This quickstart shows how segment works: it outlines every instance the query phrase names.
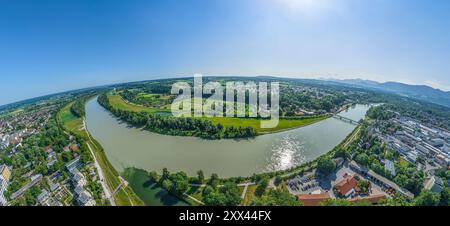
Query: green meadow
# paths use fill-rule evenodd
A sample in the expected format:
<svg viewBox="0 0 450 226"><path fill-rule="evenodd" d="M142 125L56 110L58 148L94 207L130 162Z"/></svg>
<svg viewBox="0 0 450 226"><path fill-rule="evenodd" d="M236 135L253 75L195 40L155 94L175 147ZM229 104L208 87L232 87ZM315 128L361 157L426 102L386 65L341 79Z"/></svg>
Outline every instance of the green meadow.
<svg viewBox="0 0 450 226"><path fill-rule="evenodd" d="M277 127L273 128L261 128L261 119L251 118L244 118L216 117L209 117L203 116L203 118L212 122L216 124L220 124L226 127L253 127L259 134L263 134L283 131L308 125L325 119L330 116L324 116L308 117L292 119L285 119L281 118ZM119 95L112 94L108 95L109 101L114 108L126 111L141 112L153 113L164 112L169 112L170 106L165 106L162 108L155 108L143 106L127 102ZM143 95L147 95L148 98L152 98L157 99L155 94L140 94ZM167 98L167 96L162 96L161 94L160 98Z"/></svg>

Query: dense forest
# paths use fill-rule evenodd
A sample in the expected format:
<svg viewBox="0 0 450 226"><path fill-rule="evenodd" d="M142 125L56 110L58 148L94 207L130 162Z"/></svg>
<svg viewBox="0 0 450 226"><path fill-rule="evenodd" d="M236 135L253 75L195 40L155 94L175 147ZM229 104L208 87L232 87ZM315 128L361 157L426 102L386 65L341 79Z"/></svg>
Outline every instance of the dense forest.
<svg viewBox="0 0 450 226"><path fill-rule="evenodd" d="M256 130L251 127L241 128L243 127L225 127L220 124L214 124L208 120L204 119L188 118L178 118L142 112L137 112L125 111L113 108L110 104L107 96L104 94L99 96L98 101L102 106L109 110L112 114L121 119L134 126L141 127L153 132L169 135L180 136L191 136L200 137L206 139L219 139L226 138L224 139L237 138L248 138L256 136L257 134Z"/></svg>

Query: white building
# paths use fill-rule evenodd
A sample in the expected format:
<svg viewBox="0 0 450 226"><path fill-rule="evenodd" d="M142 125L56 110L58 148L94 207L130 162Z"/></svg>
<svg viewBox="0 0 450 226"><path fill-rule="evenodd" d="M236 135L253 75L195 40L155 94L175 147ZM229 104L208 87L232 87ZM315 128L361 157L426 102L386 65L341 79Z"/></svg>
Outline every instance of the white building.
<svg viewBox="0 0 450 226"><path fill-rule="evenodd" d="M450 144L446 143L441 149L442 151L449 155L450 155Z"/></svg>
<svg viewBox="0 0 450 226"><path fill-rule="evenodd" d="M392 176L396 176L396 170L395 166L393 162L389 160L385 160L385 169L390 172Z"/></svg>
<svg viewBox="0 0 450 226"><path fill-rule="evenodd" d="M448 168L450 165L450 159L447 157L441 154L438 154L435 159L438 164L445 168Z"/></svg>
<svg viewBox="0 0 450 226"><path fill-rule="evenodd" d="M2 165L1 167L0 165L0 206L7 206L8 204L8 203L5 196L4 197L4 192L5 192L8 186L11 174L10 170L6 165Z"/></svg>
<svg viewBox="0 0 450 226"><path fill-rule="evenodd" d="M87 182L83 174L80 172L76 168L71 171L72 173L72 181L75 187L74 191L77 197L77 201L78 201L80 205L87 206L93 206L97 205L91 194L85 190L84 186L86 186Z"/></svg>

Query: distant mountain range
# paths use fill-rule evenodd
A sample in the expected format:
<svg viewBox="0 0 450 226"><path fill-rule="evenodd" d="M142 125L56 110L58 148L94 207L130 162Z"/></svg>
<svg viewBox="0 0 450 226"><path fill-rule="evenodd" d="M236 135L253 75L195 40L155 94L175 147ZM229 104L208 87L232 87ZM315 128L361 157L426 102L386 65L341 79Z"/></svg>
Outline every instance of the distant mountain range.
<svg viewBox="0 0 450 226"><path fill-rule="evenodd" d="M447 92L424 85L410 85L402 83L394 82L389 82L381 83L369 80L356 79L336 80L327 80L333 82L338 83L349 86L355 87L375 90L393 93L403 96L425 101L441 105L450 108L450 92Z"/></svg>
<svg viewBox="0 0 450 226"><path fill-rule="evenodd" d="M293 80L295 80L307 83L327 85L333 85L357 88L392 93L403 96L437 104L450 108L450 92L447 92L424 85L411 85L395 82L390 82L382 83L370 80L356 79L346 79L342 80L334 79L297 79L299 78ZM36 101L58 95L68 93L76 94L85 91L99 89L97 88L115 87L115 85L107 85L103 86L100 86L64 92L30 99L0 106L0 111L10 108L13 108L27 103ZM269 76L257 76L257 78L265 78L279 81L282 80L291 80L294 78L284 78ZM239 79L243 77L235 77Z"/></svg>

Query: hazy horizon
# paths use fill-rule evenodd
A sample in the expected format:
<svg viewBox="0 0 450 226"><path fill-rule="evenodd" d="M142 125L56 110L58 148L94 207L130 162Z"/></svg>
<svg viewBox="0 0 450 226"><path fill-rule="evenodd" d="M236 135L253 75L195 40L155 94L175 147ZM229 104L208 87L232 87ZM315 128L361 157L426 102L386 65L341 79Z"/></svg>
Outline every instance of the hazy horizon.
<svg viewBox="0 0 450 226"><path fill-rule="evenodd" d="M196 73L214 76L258 76L263 75L293 78L322 79L361 79L382 82L392 81L415 85L426 85L446 91L450 90L449 73L450 41L450 1L440 0L431 2L416 0L375 0L371 1L343 0L178 0L151 1L137 0L129 1L107 0L95 1L19 0L2 2L0 17L0 73L2 77L0 88L0 106L35 97L77 89L117 83L175 77L188 77Z"/></svg>
<svg viewBox="0 0 450 226"><path fill-rule="evenodd" d="M110 83L96 84L90 86L82 87L77 87L69 89L64 89L49 93L45 93L35 96L28 97L10 102L6 103L0 103L0 107L11 104L31 99L49 95L67 92L74 91L81 89L86 89L104 86L115 85L125 83L139 82L163 79L168 79L185 78L192 77L195 75L180 75L178 76L172 76L152 77L149 79L134 80L120 81ZM278 78L301 79L321 80L325 81L330 80L351 80L356 79L372 81L381 83L392 82L397 82L399 81L379 81L366 79L356 78L358 77L352 78L336 78L328 77L330 78L322 77L306 77L296 76L292 77L284 76L283 77L274 75L204 75L204 77L254 77L265 76ZM399 82L401 83L409 85L423 85L446 92L450 92L450 91L446 90L439 89L426 84L411 84L403 82Z"/></svg>

